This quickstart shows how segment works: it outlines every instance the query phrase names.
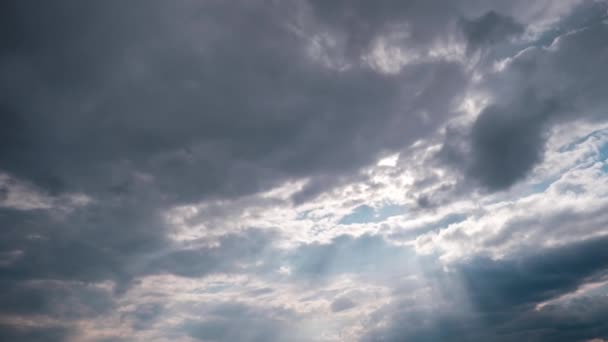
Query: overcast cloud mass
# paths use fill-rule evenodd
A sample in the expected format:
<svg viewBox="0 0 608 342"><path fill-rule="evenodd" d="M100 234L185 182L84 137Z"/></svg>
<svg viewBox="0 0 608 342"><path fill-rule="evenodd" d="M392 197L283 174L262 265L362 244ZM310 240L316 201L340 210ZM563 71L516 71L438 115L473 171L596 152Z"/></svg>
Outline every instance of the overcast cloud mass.
<svg viewBox="0 0 608 342"><path fill-rule="evenodd" d="M220 342L311 341L413 342L450 341L521 341L608 342L608 2L601 0L329 0L105 0L14 0L0 3L0 341L115 342L211 341Z"/></svg>

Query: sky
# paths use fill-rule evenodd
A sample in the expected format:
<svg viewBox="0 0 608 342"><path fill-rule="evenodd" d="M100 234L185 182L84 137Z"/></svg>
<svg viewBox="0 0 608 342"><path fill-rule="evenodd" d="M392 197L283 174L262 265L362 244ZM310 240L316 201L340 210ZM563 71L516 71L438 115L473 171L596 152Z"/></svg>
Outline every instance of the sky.
<svg viewBox="0 0 608 342"><path fill-rule="evenodd" d="M608 2L604 0L230 0L63 0L47 1L23 0L0 2L0 340L28 342L241 342L291 341L296 342L487 342L607 342L608 334Z"/></svg>

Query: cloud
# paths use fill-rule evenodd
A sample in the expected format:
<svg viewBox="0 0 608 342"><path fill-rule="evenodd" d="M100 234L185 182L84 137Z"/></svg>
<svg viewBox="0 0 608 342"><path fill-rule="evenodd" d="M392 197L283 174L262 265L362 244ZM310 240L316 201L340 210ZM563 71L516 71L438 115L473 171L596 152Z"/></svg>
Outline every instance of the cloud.
<svg viewBox="0 0 608 342"><path fill-rule="evenodd" d="M601 93L606 78L599 66L605 64L607 57L599 42L606 33L606 25L596 21L583 28L568 32L556 38L549 47L531 46L504 60L504 68L488 77L482 84L490 94L492 103L483 109L468 132L464 134L465 148L447 142L441 157L465 171L466 178L492 191L506 189L522 179L542 160L548 131L556 124L581 120L601 120L607 114L602 110L605 100Z"/></svg>
<svg viewBox="0 0 608 342"><path fill-rule="evenodd" d="M331 310L334 312L339 312L347 310L352 308L356 306L356 303L350 299L346 297L342 297L337 299L331 303Z"/></svg>
<svg viewBox="0 0 608 342"><path fill-rule="evenodd" d="M70 319L94 316L105 314L112 309L114 304L111 291L100 287L77 282L45 281L37 281L33 280L17 283L11 283L3 279L2 293L0 299L3 309L3 314L24 315L47 315L58 318Z"/></svg>
<svg viewBox="0 0 608 342"><path fill-rule="evenodd" d="M123 316L124 319L131 319L133 322L133 328L137 330L143 330L147 329L152 325L159 319L162 314L163 310L162 304L156 303L146 303L135 306L137 307L133 311L128 313Z"/></svg>
<svg viewBox="0 0 608 342"><path fill-rule="evenodd" d="M66 1L57 6L10 5L4 12L10 29L5 44L21 41L14 49L5 48L6 60L3 68L3 86L13 89L2 101L6 118L2 136L2 169L53 191L79 190L97 196L156 189L169 201L186 202L217 196L236 196L266 189L287 179L322 176L332 179L346 173L350 174L369 163L382 151L399 149L426 132L432 132L449 112L451 100L460 92L458 85L466 81L461 66L445 61L433 61L409 68L402 76L381 75L361 64L342 71L330 70L306 54L309 37L300 37L290 27L299 24L288 6L260 6L256 4L240 7L220 3L168 5L161 2L146 3L138 2L125 6L112 2L97 4ZM441 95L441 101L428 102L423 99L436 94ZM111 29L105 24L108 19L114 21ZM137 15L136 24L128 21Z"/></svg>
<svg viewBox="0 0 608 342"><path fill-rule="evenodd" d="M606 237L540 252L531 252L527 255L514 256L504 260L493 260L481 257L462 261L446 274L429 274L428 282L440 292L440 297L447 298L447 302L408 304L404 299L397 303L398 309L390 311L390 326L371 330L363 341L394 341L403 340L426 341L448 340L465 341L485 341L489 339L499 341L512 341L518 339L537 341L575 341L588 339L606 334L608 327L600 317L606 310L605 297L598 297L596 302L588 297L576 298L564 304L546 306L539 310L536 304L576 290L580 285L606 275L608 266L604 261L607 242ZM471 306L463 305L457 301L463 295L470 301ZM463 286L463 294L458 294L460 282ZM446 287L445 281L454 283Z"/></svg>
<svg viewBox="0 0 608 342"><path fill-rule="evenodd" d="M512 18L500 14L494 11L489 11L482 16L470 20L464 19L461 23L463 32L466 36L469 49L475 49L484 46L490 46L501 42L506 39L521 35L524 31L524 27Z"/></svg>
<svg viewBox="0 0 608 342"><path fill-rule="evenodd" d="M58 342L65 341L69 334L68 330L60 327L56 328L37 328L21 327L13 325L0 325L0 338L7 341L16 340L27 342L41 342L45 341L54 342Z"/></svg>
<svg viewBox="0 0 608 342"><path fill-rule="evenodd" d="M539 105L532 103L524 103L521 107L509 108L502 108L491 107L484 110L477 119L472 129L471 137L473 159L468 171L468 176L478 181L482 184L493 190L506 188L525 176L532 168L536 164L541 160L543 151L543 115L554 110L552 104L547 104L545 110ZM542 108L529 110L535 106Z"/></svg>
<svg viewBox="0 0 608 342"><path fill-rule="evenodd" d="M217 241L204 240L205 245L198 247L177 246L176 248L150 260L143 272L152 274L165 272L187 277L200 277L215 272L249 272L256 263L263 261L266 256L267 251L272 252L272 244L275 234L258 230L251 230L238 234L229 234L221 236Z"/></svg>
<svg viewBox="0 0 608 342"><path fill-rule="evenodd" d="M510 306L516 307L523 304L529 306L557 296L575 289L583 282L594 276L602 274L608 266L603 260L607 260L604 256L608 242L607 238L598 238L562 247L558 247L523 257L497 261L479 259L466 264L461 269L466 285L469 289L472 300L482 311L504 309Z"/></svg>
<svg viewBox="0 0 608 342"><path fill-rule="evenodd" d="M606 228L606 96L606 4L602 1L362 1L139 1L56 1L53 5L26 0L0 5L0 325L0 340L49 341L399 341L548 341L606 340Z"/></svg>
<svg viewBox="0 0 608 342"><path fill-rule="evenodd" d="M190 336L198 340L205 341L266 341L279 340L287 338L297 341L304 341L303 337L299 337L297 332L289 329L288 323L283 320L288 317L291 313L281 310L269 311L248 307L244 305L234 304L220 304L208 310L209 318L187 322L184 327ZM281 317L274 317L279 314Z"/></svg>

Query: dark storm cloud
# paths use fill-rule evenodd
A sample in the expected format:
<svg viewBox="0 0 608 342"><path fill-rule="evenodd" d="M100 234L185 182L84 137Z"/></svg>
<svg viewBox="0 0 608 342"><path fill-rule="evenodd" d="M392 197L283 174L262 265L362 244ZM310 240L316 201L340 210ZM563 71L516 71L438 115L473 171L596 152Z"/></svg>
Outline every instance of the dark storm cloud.
<svg viewBox="0 0 608 342"><path fill-rule="evenodd" d="M598 298L583 298L574 300L566 304L546 306L540 311L530 311L515 313L511 312L489 317L482 315L460 311L428 312L414 312L402 313L399 317L399 326L393 325L389 329L373 331L362 339L363 341L374 342L384 341L388 342L399 341L429 342L456 341L481 342L490 341L507 342L518 341L547 342L554 341L558 342L589 341L595 338L606 338L608 334L608 326L604 318L608 312L608 303L604 297Z"/></svg>
<svg viewBox="0 0 608 342"><path fill-rule="evenodd" d="M125 283L132 279L131 272L138 272L129 269L136 256L157 251L167 247L168 243L162 232L162 223L154 213L130 207L115 207L109 206L94 206L86 210L77 211L66 217L58 217L46 211L22 212L11 210L4 210L0 216L3 228L1 235L1 247L3 251L21 251L21 256L11 263L2 266L2 277L13 280L43 279L76 280L90 282L109 280Z"/></svg>
<svg viewBox="0 0 608 342"><path fill-rule="evenodd" d="M216 272L235 272L237 262L251 263L257 261L270 245L277 234L252 229L244 232L223 235L216 240L199 241L203 246L197 246L196 241L186 244L171 241L167 238L164 223L154 212L140 211L127 207L116 208L94 207L87 210L81 210L67 217L55 218L44 212L26 214L8 210L1 212L0 219L4 228L0 246L2 252L20 252L14 261L1 265L1 280L9 282L26 282L30 279L49 279L69 281L97 282L107 280L116 282L119 290L137 277L148 274L169 273L189 277L197 277Z"/></svg>
<svg viewBox="0 0 608 342"><path fill-rule="evenodd" d="M462 29L467 39L468 48L472 50L484 46L490 46L501 42L506 39L522 34L524 31L524 26L517 22L513 18L502 15L494 11L490 11L480 17L472 19L463 19L461 23Z"/></svg>
<svg viewBox="0 0 608 342"><path fill-rule="evenodd" d="M87 284L75 282L43 281L32 280L21 282L12 282L3 278L0 287L1 291L0 298L1 314L28 315L42 314L61 319L70 319L92 317L106 313L113 307L113 299L110 291L95 288Z"/></svg>
<svg viewBox="0 0 608 342"><path fill-rule="evenodd" d="M530 308L536 304L574 290L584 281L593 280L593 276L604 275L608 268L608 238L599 238L554 248L544 251L500 261L494 261L480 258L464 265L460 270L473 301L481 311L495 311L522 306Z"/></svg>
<svg viewBox="0 0 608 342"><path fill-rule="evenodd" d="M8 196L9 192L10 192L8 187L4 184L3 184L1 185L0 186L0 201L5 201Z"/></svg>
<svg viewBox="0 0 608 342"><path fill-rule="evenodd" d="M60 327L40 328L36 327L20 326L0 324L0 340L5 341L41 342L64 342L70 335L70 330Z"/></svg>
<svg viewBox="0 0 608 342"><path fill-rule="evenodd" d="M131 191L138 175L147 175L151 181L147 186L160 189L169 201L189 201L212 196L232 196L258 191L288 178L321 175L327 179L350 173L373 161L379 152L397 149L432 131L450 112L450 104L466 77L458 65L445 62L431 62L407 69L399 76L382 75L359 63L344 71L332 70L309 56L310 37L301 37L289 28L295 21L289 6L252 4L229 5L218 2L169 4L164 2L133 2L123 6L113 1L103 3L66 1L51 5L25 1L3 6L4 43L0 86L6 90L0 102L4 119L1 139L0 168L54 191L83 191L96 194ZM430 102L426 100L432 94L441 98Z"/></svg>
<svg viewBox="0 0 608 342"><path fill-rule="evenodd" d="M248 273L256 270L244 268L265 256L264 252L275 235L254 230L222 236L215 243L213 247L204 245L211 241L198 241L189 245L170 241L166 236L166 227L156 211L149 211L140 206L135 207L120 203L113 205L106 203L91 206L68 214L42 210L25 212L7 209L0 212L0 255L13 256L0 263L0 315L7 317L47 317L59 320L69 327L73 320L92 319L115 312L120 305L118 301L140 278L148 275L171 274L187 277L201 277L216 273ZM134 329L148 329L152 327L156 316L160 315L159 306L141 306L129 318ZM38 330L16 328L5 332L9 336L24 336L22 340L39 335ZM102 287L95 285L104 282Z"/></svg>
<svg viewBox="0 0 608 342"><path fill-rule="evenodd" d="M15 257L0 266L0 314L6 317L47 317L56 319L68 326L72 320L88 319L111 313L116 307L115 296L122 293L142 270L137 266L143 256L167 245L165 238L160 234L152 214L126 207L119 209L103 205L68 214L44 210L24 211L5 209L0 212L0 252L16 254ZM9 333L24 337L6 340L42 341L67 340L63 335L54 339L52 334L34 329L13 327L18 330ZM108 281L103 289L94 283ZM113 291L106 285L115 283Z"/></svg>
<svg viewBox="0 0 608 342"><path fill-rule="evenodd" d="M471 138L473 160L467 171L470 177L475 179L492 190L504 189L525 176L542 158L544 144L543 125L548 113L556 110L555 105L547 104L544 108L532 100L517 107L501 108L493 106L485 109L478 117L472 129Z"/></svg>
<svg viewBox="0 0 608 342"><path fill-rule="evenodd" d="M486 90L490 88L493 102L481 112L469 132L449 132L448 137L440 154L443 159L463 170L466 178L490 190L502 190L524 178L543 158L546 136L550 128L557 124L565 124L577 120L598 121L606 118L606 98L603 93L608 77L603 67L608 61L608 53L605 48L605 38L608 34L608 26L597 18L597 11L605 10L606 6L597 4L591 8L597 19L586 27L573 29L555 39L550 47L532 46L522 51L512 58L503 70L487 77L483 84Z"/></svg>
<svg viewBox="0 0 608 342"><path fill-rule="evenodd" d="M600 280L608 273L608 239L604 237L536 252L531 251L502 260L495 260L479 257L459 263L449 274L429 274L430 279L453 282L454 286L437 285L447 292L443 296L449 298L458 298L452 291L456 291L458 282L462 282L466 296L472 305L472 309L463 308L459 309L452 304L440 310L421 310L404 306L392 312L392 325L387 328L373 331L363 340L374 341L509 341L521 340L532 341L581 341L598 337L607 337L608 325L603 318L608 311L606 299L602 297L574 299L564 304L550 304L536 311L537 304L572 292L584 283Z"/></svg>
<svg viewBox="0 0 608 342"><path fill-rule="evenodd" d="M500 332L508 332L507 337L502 340L556 341L560 342L575 341L588 341L598 338L608 339L608 325L605 319L608 315L608 299L604 297L584 297L573 300L563 305L549 305L538 311L528 312L500 327Z"/></svg>

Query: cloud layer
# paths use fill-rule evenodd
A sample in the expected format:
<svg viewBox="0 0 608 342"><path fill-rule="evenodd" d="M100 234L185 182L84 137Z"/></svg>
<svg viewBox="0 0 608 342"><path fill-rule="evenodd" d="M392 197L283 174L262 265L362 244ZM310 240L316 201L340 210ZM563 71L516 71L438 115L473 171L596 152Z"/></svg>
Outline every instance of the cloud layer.
<svg viewBox="0 0 608 342"><path fill-rule="evenodd" d="M316 1L87 1L63 0L47 3L25 0L0 6L0 339L26 341L521 341L602 341L608 339L608 243L607 122L608 4L604 1Z"/></svg>

